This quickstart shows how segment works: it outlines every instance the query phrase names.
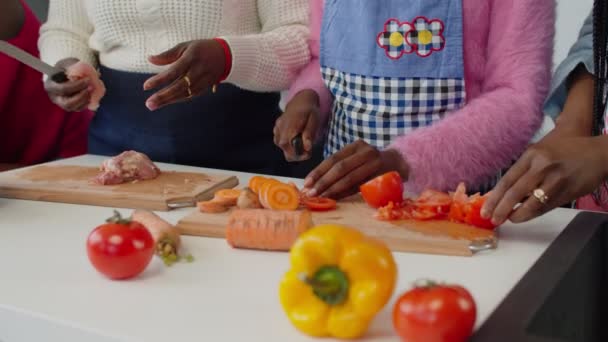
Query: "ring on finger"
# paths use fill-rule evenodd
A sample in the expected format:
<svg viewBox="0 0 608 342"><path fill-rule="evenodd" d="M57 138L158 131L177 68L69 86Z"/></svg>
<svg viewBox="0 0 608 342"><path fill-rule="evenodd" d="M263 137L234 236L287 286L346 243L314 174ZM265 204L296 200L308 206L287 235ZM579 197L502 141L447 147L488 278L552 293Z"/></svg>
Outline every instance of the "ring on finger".
<svg viewBox="0 0 608 342"><path fill-rule="evenodd" d="M549 199L548 195L547 195L543 189L539 188L538 188L533 191L533 196L542 204L546 204Z"/></svg>
<svg viewBox="0 0 608 342"><path fill-rule="evenodd" d="M191 98L193 94L191 88L191 81L188 75L185 75L183 78L183 79L186 83L187 86L188 98Z"/></svg>

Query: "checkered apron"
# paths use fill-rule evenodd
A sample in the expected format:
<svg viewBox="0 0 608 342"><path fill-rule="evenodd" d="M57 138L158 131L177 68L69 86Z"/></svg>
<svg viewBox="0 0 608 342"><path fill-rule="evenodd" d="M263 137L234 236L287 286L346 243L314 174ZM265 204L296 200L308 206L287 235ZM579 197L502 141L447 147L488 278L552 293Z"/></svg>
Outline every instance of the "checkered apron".
<svg viewBox="0 0 608 342"><path fill-rule="evenodd" d="M462 43L462 0L328 0L325 5L321 45L321 60L323 77L335 100L324 153L327 157L359 139L379 148L385 148L397 137L408 133L418 128L431 125L465 104L465 88Z"/></svg>
<svg viewBox="0 0 608 342"><path fill-rule="evenodd" d="M432 125L463 106L466 99L464 75L462 17L462 0L326 0L321 38L321 71L326 84L334 96L333 114L330 123L324 153L326 158L348 145L360 139L381 149L389 145L395 138L409 133L418 128ZM488 187L494 186L495 178L488 182Z"/></svg>

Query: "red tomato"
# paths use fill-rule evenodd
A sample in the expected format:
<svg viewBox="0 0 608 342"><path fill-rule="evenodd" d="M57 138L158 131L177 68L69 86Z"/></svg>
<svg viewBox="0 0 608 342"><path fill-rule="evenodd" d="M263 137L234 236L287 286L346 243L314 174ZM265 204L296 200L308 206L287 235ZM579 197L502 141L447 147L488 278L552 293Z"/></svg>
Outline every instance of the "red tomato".
<svg viewBox="0 0 608 342"><path fill-rule="evenodd" d="M477 197L470 200L466 213L465 212L464 222L479 228L489 229L492 230L497 227L492 223L491 219L486 219L481 216L481 210L487 198L488 197Z"/></svg>
<svg viewBox="0 0 608 342"><path fill-rule="evenodd" d="M419 207L412 211L412 218L416 220L430 220L435 219L440 217L441 215L439 214L435 211L431 209L427 209Z"/></svg>
<svg viewBox="0 0 608 342"><path fill-rule="evenodd" d="M387 205L391 202L396 203L401 203L403 200L403 193L404 191L403 180L397 172L393 171L375 178L360 186L360 191L367 204L374 208L379 208Z"/></svg>
<svg viewBox="0 0 608 342"><path fill-rule="evenodd" d="M465 342L472 334L476 318L476 305L473 298L467 290L460 286L452 285L431 285L412 289L400 297L395 305L393 312L393 326L404 342Z"/></svg>
<svg viewBox="0 0 608 342"><path fill-rule="evenodd" d="M332 199L319 197L307 197L303 199L303 203L309 210L316 211L327 211L335 209L337 205L336 201Z"/></svg>
<svg viewBox="0 0 608 342"><path fill-rule="evenodd" d="M107 221L108 223L99 226L92 231L88 237L87 242L87 250L89 259L93 266L101 273L111 279L125 279L133 277L141 273L149 265L154 253L154 241L152 235L144 226L139 223L121 218L117 211L115 216Z"/></svg>
<svg viewBox="0 0 608 342"><path fill-rule="evenodd" d="M491 219L485 219L481 217L481 210L486 200L488 195L482 196L476 194L470 197L466 196L466 190L464 184L460 184L457 190L453 195L453 201L449 213L448 218L453 221L468 224L479 228L488 229L495 229L496 227L491 221Z"/></svg>
<svg viewBox="0 0 608 342"><path fill-rule="evenodd" d="M416 199L415 203L418 208L427 211L431 211L439 215L435 216L439 217L447 215L449 213L452 202L451 196L446 193L441 192L433 190L426 190Z"/></svg>

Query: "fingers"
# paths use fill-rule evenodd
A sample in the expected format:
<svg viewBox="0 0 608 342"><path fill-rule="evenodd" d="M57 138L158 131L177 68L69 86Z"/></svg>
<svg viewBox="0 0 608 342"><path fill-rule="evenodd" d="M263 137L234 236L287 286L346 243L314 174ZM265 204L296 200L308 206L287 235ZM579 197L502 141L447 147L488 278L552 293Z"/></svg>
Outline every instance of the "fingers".
<svg viewBox="0 0 608 342"><path fill-rule="evenodd" d="M497 205L492 216L492 222L497 225L500 225L506 221L511 215L516 205L523 203L529 197L533 190L537 188L543 179L543 174L532 169L530 169L506 191Z"/></svg>
<svg viewBox="0 0 608 342"><path fill-rule="evenodd" d="M305 128L307 122L307 118L301 115L286 113L276 120L274 131L274 141L277 146L283 150L286 160L291 161L300 160L301 156L297 156L294 148L292 144L293 139Z"/></svg>
<svg viewBox="0 0 608 342"><path fill-rule="evenodd" d="M179 59L183 54L189 45L188 43L180 43L171 49L164 52L160 54L151 56L149 57L149 61L153 64L161 66L166 65L173 63Z"/></svg>
<svg viewBox="0 0 608 342"><path fill-rule="evenodd" d="M522 223L533 219L540 216L559 205L560 203L558 196L563 184L562 178L555 172L551 172L542 183L541 185L530 191L532 192L536 189L541 189L544 191L548 198L546 203L542 203L539 199L534 196L530 196L522 205L513 212L509 218L513 223Z"/></svg>
<svg viewBox="0 0 608 342"><path fill-rule="evenodd" d="M303 131L302 132L302 137L304 145L304 150L309 153L312 151L314 138L316 134L317 130L317 115L314 113L310 113Z"/></svg>
<svg viewBox="0 0 608 342"><path fill-rule="evenodd" d="M313 170L309 174L305 179L304 185L304 189L309 197L313 197L320 193L319 190L323 191L326 189L317 189L317 183L319 179L320 179L337 164L352 155L356 152L356 148L355 144L350 144L345 147L341 150L330 157L326 159ZM313 186L315 187L313 190Z"/></svg>
<svg viewBox="0 0 608 342"><path fill-rule="evenodd" d="M531 163L531 155L524 155L519 161L514 164L506 174L500 180L488 197L481 211L482 217L486 219L492 218L495 214L495 210L509 189L529 170Z"/></svg>
<svg viewBox="0 0 608 342"><path fill-rule="evenodd" d="M146 106L152 111L156 110L169 105L189 100L192 97L200 95L207 91L212 81L212 77L209 75L197 76L197 71L189 71L189 73L190 87L188 87L188 83L185 78L178 79L170 85L151 96L146 102Z"/></svg>
<svg viewBox="0 0 608 342"><path fill-rule="evenodd" d="M71 112L75 112L84 110L89 104L91 99L91 93L87 88L79 93L70 97L58 96L53 101L59 106L67 111Z"/></svg>
<svg viewBox="0 0 608 342"><path fill-rule="evenodd" d="M152 89L157 88L163 85L172 83L188 74L191 64L189 58L182 58L173 65L166 70L148 79L144 84L144 90L148 90Z"/></svg>
<svg viewBox="0 0 608 342"><path fill-rule="evenodd" d="M191 95L188 91L188 83L184 79L180 79L175 81L170 85L164 88L153 95L146 101L146 106L149 110L153 111L175 102L180 99L189 97Z"/></svg>
<svg viewBox="0 0 608 342"><path fill-rule="evenodd" d="M321 164L317 169L313 170L307 179L314 179L312 189L307 191L307 195L314 196L321 194L324 196L338 196L343 194L358 186L364 179L376 173L381 169L382 164L379 151L375 148L363 142L359 141L348 146ZM361 172L366 172L365 176L358 173L351 175L349 174L366 164L375 170L369 172L369 168L365 167ZM347 178L345 182L340 182L343 178Z"/></svg>
<svg viewBox="0 0 608 342"><path fill-rule="evenodd" d="M87 78L74 81L69 81L61 84L54 82L49 78L44 84L45 89L49 95L69 97L81 92L89 87L90 82Z"/></svg>
<svg viewBox="0 0 608 342"><path fill-rule="evenodd" d="M350 164L352 159L352 165L358 165L358 166L342 175L338 175L336 171L336 178L328 180L330 181L328 182L335 181L330 187L321 194L321 196L336 199L340 199L354 194L358 192L359 185L363 183L374 176L381 165L380 159L374 159L370 162L368 157L357 154L348 158L345 163ZM331 177L331 170L327 175L328 178Z"/></svg>

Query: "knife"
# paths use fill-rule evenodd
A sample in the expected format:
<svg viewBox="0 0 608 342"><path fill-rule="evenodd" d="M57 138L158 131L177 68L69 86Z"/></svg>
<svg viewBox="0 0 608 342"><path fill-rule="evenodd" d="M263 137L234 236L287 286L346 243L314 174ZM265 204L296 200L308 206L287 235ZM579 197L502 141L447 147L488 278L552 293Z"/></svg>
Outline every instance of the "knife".
<svg viewBox="0 0 608 342"><path fill-rule="evenodd" d="M5 41L0 40L0 51L13 58L50 77L55 83L63 83L69 80L68 79L64 69L54 67L44 62L25 51Z"/></svg>
<svg viewBox="0 0 608 342"><path fill-rule="evenodd" d="M292 139L291 144L297 157L301 157L304 153L304 148L302 134L298 134L297 136Z"/></svg>

